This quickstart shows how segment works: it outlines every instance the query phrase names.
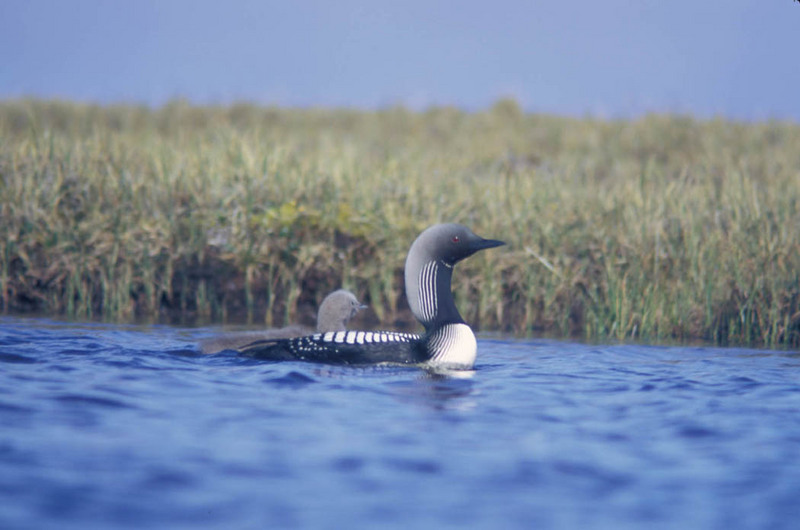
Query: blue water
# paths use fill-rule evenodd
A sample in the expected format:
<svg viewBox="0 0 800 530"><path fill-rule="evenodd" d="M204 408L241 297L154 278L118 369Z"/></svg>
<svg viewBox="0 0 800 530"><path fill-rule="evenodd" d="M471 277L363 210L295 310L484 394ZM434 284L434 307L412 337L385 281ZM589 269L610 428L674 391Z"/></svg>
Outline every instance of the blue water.
<svg viewBox="0 0 800 530"><path fill-rule="evenodd" d="M800 355L791 352L736 349L581 344L543 340L480 340L476 370L458 378L437 376L412 368L359 369L295 363L268 363L226 354L204 357L194 353L193 344L214 330L65 324L39 319L0 318L0 529L173 528L610 528L797 529L800 519Z"/></svg>

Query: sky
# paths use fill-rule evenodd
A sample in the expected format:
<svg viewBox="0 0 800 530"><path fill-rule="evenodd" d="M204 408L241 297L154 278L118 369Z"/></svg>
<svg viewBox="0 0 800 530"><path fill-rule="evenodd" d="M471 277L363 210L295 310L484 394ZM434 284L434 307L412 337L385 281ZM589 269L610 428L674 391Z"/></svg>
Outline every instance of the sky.
<svg viewBox="0 0 800 530"><path fill-rule="evenodd" d="M417 110L444 104L477 111L504 97L513 97L528 111L570 116L633 117L649 112L678 112L704 118L719 116L740 120L780 119L800 122L800 5L797 0L607 0L603 1L465 0L297 0L190 0L0 0L0 100L24 97L53 98L98 103L142 103L157 107L179 96L197 104L225 104L242 101L268 105L379 108L400 104Z"/></svg>

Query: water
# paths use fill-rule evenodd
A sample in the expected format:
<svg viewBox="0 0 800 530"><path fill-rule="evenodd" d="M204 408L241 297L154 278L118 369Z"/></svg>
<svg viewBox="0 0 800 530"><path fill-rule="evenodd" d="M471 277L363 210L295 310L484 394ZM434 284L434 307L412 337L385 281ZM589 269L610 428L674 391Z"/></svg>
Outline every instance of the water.
<svg viewBox="0 0 800 530"><path fill-rule="evenodd" d="M62 324L46 320L0 319L0 529L171 528L720 528L796 528L800 519L800 356L792 352L622 345L600 346L551 341L480 340L477 369L461 378L435 376L412 368L358 369L294 363L270 363L228 355L199 357L191 346L210 329Z"/></svg>

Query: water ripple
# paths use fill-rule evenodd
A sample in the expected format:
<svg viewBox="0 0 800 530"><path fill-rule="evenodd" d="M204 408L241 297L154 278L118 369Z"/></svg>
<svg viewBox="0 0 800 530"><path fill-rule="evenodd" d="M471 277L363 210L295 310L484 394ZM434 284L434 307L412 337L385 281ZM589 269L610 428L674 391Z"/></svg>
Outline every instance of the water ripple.
<svg viewBox="0 0 800 530"><path fill-rule="evenodd" d="M0 514L0 528L278 527L639 528L793 528L800 516L797 494L800 477L800 361L796 352L667 346L578 344L553 341L479 340L478 366L462 378L406 367L359 368L259 361L234 355L199 356L194 346L209 330L65 323L0 317L0 491L6 500Z"/></svg>
<svg viewBox="0 0 800 530"><path fill-rule="evenodd" d="M316 380L309 376L297 371L290 371L289 373L277 377L264 379L264 382L277 386L293 388L301 388L316 382Z"/></svg>
<svg viewBox="0 0 800 530"><path fill-rule="evenodd" d="M39 362L36 359L28 356L11 353L4 353L0 352L0 362L11 363L24 363L26 364Z"/></svg>
<svg viewBox="0 0 800 530"><path fill-rule="evenodd" d="M64 394L53 397L56 401L69 404L78 405L95 405L114 409L117 408L132 408L132 405L118 400L100 396L73 394Z"/></svg>

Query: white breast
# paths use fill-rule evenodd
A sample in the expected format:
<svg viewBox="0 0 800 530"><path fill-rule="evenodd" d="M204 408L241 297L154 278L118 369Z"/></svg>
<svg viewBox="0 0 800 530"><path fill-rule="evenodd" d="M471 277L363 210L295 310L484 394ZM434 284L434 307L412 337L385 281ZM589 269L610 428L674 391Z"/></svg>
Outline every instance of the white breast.
<svg viewBox="0 0 800 530"><path fill-rule="evenodd" d="M435 366L462 369L472 369L476 358L477 346L475 335L467 324L449 324L434 332L429 341L428 345L433 354L428 363Z"/></svg>

